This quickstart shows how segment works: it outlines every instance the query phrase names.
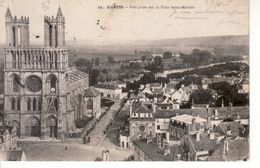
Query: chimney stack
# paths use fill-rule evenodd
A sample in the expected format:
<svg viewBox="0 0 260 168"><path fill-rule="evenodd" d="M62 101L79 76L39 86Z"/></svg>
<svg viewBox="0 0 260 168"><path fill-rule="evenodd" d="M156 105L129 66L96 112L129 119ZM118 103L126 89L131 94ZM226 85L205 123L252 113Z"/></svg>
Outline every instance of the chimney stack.
<svg viewBox="0 0 260 168"><path fill-rule="evenodd" d="M217 119L218 119L218 111L219 110L215 109L214 114L214 118Z"/></svg>
<svg viewBox="0 0 260 168"><path fill-rule="evenodd" d="M129 114L131 118L132 112L132 103L129 107Z"/></svg>
<svg viewBox="0 0 260 168"><path fill-rule="evenodd" d="M153 110L153 113L157 112L156 111L156 106L153 102L152 106Z"/></svg>
<svg viewBox="0 0 260 168"><path fill-rule="evenodd" d="M196 141L200 141L200 133L196 133Z"/></svg>

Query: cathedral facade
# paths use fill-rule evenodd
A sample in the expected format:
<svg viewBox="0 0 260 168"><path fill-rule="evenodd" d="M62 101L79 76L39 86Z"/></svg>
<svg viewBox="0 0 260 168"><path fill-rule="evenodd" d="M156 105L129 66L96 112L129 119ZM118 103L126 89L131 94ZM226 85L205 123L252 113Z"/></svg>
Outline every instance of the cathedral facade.
<svg viewBox="0 0 260 168"><path fill-rule="evenodd" d="M69 87L72 85L71 78L76 78L71 73L68 61L68 51L65 45L65 17L63 16L61 8L59 8L56 17L44 17L44 47L34 48L30 46L29 17L23 17L19 18L12 16L9 7L6 13L6 42L4 66L4 104L5 120L7 124L17 128L18 136L23 137L39 137L44 139L49 137L60 138L73 127L73 108L70 101L71 90ZM82 74L77 81L83 81L78 89L82 90L88 88L88 74Z"/></svg>

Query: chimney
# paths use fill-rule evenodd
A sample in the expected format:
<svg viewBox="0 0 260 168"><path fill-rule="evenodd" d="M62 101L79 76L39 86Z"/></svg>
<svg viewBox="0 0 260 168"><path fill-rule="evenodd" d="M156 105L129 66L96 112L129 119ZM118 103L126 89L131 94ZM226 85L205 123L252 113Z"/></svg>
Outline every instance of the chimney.
<svg viewBox="0 0 260 168"><path fill-rule="evenodd" d="M211 109L207 107L207 124L208 128L211 128Z"/></svg>
<svg viewBox="0 0 260 168"><path fill-rule="evenodd" d="M218 111L219 110L215 109L214 114L214 118L217 119L218 119Z"/></svg>
<svg viewBox="0 0 260 168"><path fill-rule="evenodd" d="M132 103L129 107L129 114L131 118L132 112Z"/></svg>
<svg viewBox="0 0 260 168"><path fill-rule="evenodd" d="M196 133L196 141L200 141L200 133Z"/></svg>
<svg viewBox="0 0 260 168"><path fill-rule="evenodd" d="M156 111L156 106L153 102L152 106L153 110L153 113L157 112Z"/></svg>

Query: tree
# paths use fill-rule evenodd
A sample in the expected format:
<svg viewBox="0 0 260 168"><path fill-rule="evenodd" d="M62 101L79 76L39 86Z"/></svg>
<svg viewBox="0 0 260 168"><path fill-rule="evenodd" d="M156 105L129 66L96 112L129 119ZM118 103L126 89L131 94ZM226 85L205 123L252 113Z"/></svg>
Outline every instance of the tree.
<svg viewBox="0 0 260 168"><path fill-rule="evenodd" d="M89 85L91 86L97 84L99 80L98 75L99 77L100 71L96 69L92 69L90 72L89 77Z"/></svg>
<svg viewBox="0 0 260 168"><path fill-rule="evenodd" d="M95 60L95 64L96 66L100 64L100 62L99 57L96 57Z"/></svg>
<svg viewBox="0 0 260 168"><path fill-rule="evenodd" d="M173 57L171 52L168 51L164 53L163 56L164 59L171 59Z"/></svg>
<svg viewBox="0 0 260 168"><path fill-rule="evenodd" d="M154 64L157 66L162 66L162 58L159 56L155 56L154 60Z"/></svg>
<svg viewBox="0 0 260 168"><path fill-rule="evenodd" d="M141 77L140 82L142 84L153 83L157 80L155 80L155 75L152 73L146 73Z"/></svg>
<svg viewBox="0 0 260 168"><path fill-rule="evenodd" d="M113 63L116 61L114 59L113 56L108 56L108 62L112 64Z"/></svg>
<svg viewBox="0 0 260 168"><path fill-rule="evenodd" d="M198 90L194 92L191 95L190 99L194 101L195 104L210 104L214 101L216 100L213 99L212 92L211 94L210 90Z"/></svg>
<svg viewBox="0 0 260 168"><path fill-rule="evenodd" d="M83 58L78 59L76 62L75 60L75 64L78 69L88 73L92 70L93 67L93 63L90 61Z"/></svg>
<svg viewBox="0 0 260 168"><path fill-rule="evenodd" d="M142 56L142 61L145 61L146 60L146 56Z"/></svg>

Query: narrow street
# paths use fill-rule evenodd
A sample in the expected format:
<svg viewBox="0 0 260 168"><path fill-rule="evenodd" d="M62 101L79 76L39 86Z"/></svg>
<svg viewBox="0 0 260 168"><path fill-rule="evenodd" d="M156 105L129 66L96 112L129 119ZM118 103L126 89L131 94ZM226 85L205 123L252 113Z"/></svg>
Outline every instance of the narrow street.
<svg viewBox="0 0 260 168"><path fill-rule="evenodd" d="M95 127L95 128L90 135L90 143L88 145L94 146L98 146L102 145L104 146L104 144L102 142L105 140L106 136L103 132L107 126L113 118L113 114L114 114L120 109L122 100L117 100L111 107L110 109L104 117L99 121ZM108 145L106 144L105 144L106 147Z"/></svg>

